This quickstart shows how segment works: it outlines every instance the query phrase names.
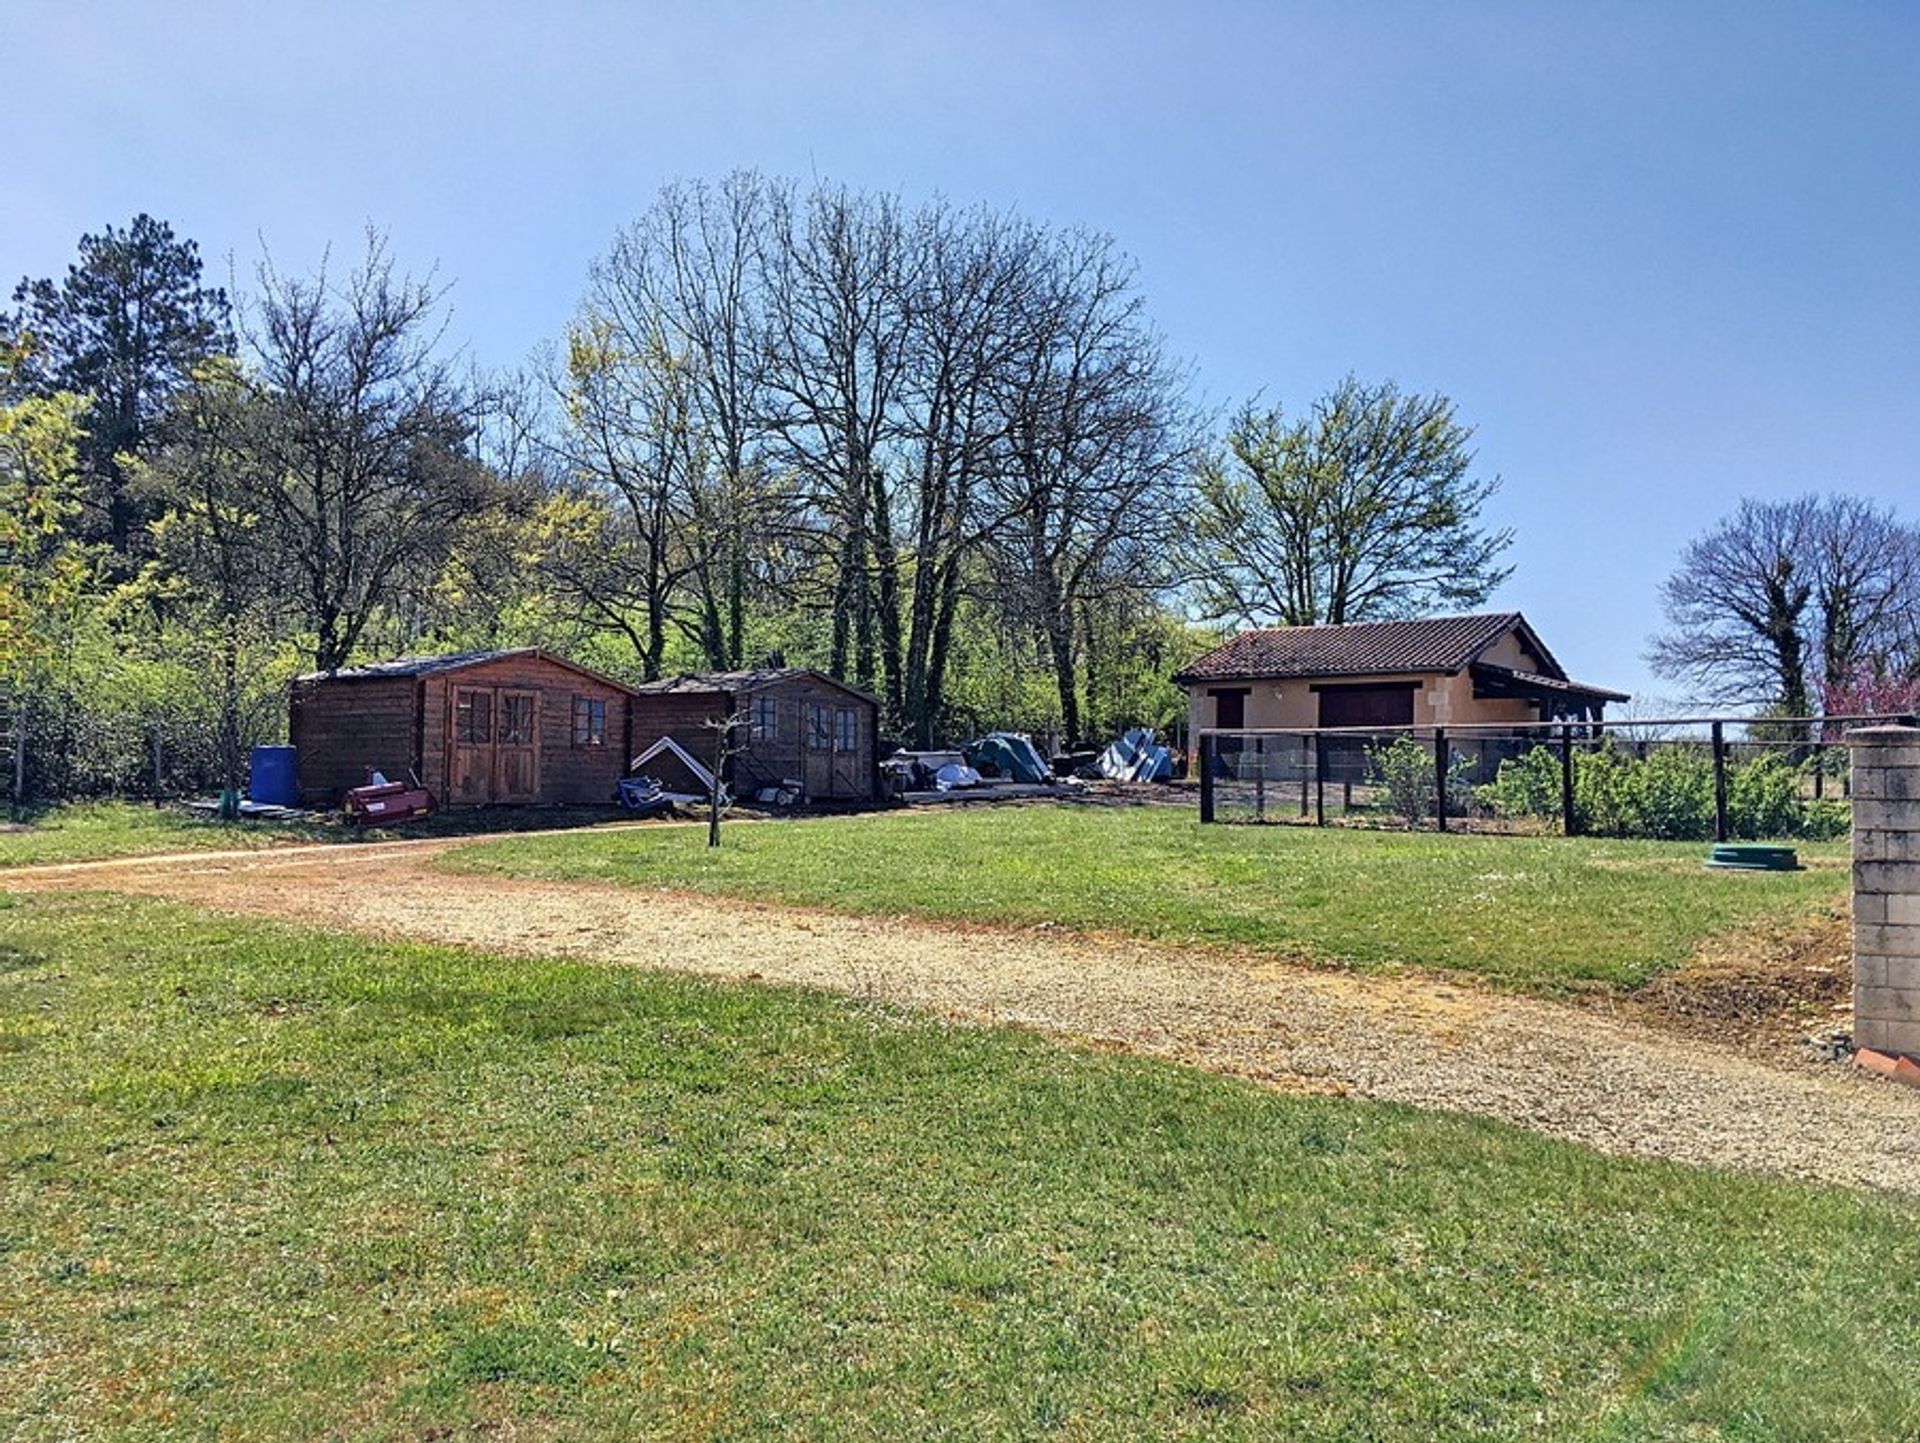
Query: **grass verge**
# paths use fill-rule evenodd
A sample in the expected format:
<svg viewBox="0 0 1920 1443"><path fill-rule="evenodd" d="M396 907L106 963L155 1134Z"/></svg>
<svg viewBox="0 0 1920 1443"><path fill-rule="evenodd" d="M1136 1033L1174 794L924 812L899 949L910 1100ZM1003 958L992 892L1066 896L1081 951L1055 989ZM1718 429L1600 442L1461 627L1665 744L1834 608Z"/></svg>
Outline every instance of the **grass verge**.
<svg viewBox="0 0 1920 1443"><path fill-rule="evenodd" d="M362 843L412 838L459 837L481 832L555 829L591 825L624 818L615 807L536 807L472 808L445 811L404 827L379 828L354 825L335 813L297 822L253 820L225 822L176 807L117 801L68 803L44 809L20 827L0 826L0 868L77 862L190 851L247 850L317 842Z"/></svg>
<svg viewBox="0 0 1920 1443"><path fill-rule="evenodd" d="M593 880L757 898L857 912L1126 933L1173 942L1230 945L1370 966L1407 965L1467 970L1520 989L1552 995L1591 987L1632 988L1682 962L1710 935L1844 904L1844 843L1802 847L1813 867L1794 874L1710 872L1700 844L1273 827L1204 826L1178 808L1031 807L894 814L731 828L717 851L692 829L506 841L463 849L440 860L447 868L520 877Z"/></svg>
<svg viewBox="0 0 1920 1443"><path fill-rule="evenodd" d="M0 826L0 868L85 861L184 851L252 849L331 839L341 829L317 823L223 822L173 807L114 801L68 803L41 810L20 826Z"/></svg>
<svg viewBox="0 0 1920 1443"><path fill-rule="evenodd" d="M18 1438L766 1437L1580 1439L1906 1437L1920 1427L1920 1323L1893 1302L1920 1285L1920 1230L1906 1205L1835 1191L1613 1158L1472 1119L1272 1092L1169 1066L1063 1048L1017 1032L957 1028L840 999L351 939L119 897L0 898L0 1435Z"/></svg>

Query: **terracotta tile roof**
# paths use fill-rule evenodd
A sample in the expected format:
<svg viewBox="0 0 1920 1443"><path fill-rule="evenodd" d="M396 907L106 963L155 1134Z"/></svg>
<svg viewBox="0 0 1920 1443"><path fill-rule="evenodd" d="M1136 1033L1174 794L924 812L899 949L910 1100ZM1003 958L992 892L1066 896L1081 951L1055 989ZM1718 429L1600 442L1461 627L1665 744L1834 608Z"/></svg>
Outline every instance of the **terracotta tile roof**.
<svg viewBox="0 0 1920 1443"><path fill-rule="evenodd" d="M1217 680L1460 671L1503 634L1518 627L1546 664L1557 667L1519 612L1510 612L1396 621L1259 629L1243 632L1183 668L1173 679L1182 685Z"/></svg>

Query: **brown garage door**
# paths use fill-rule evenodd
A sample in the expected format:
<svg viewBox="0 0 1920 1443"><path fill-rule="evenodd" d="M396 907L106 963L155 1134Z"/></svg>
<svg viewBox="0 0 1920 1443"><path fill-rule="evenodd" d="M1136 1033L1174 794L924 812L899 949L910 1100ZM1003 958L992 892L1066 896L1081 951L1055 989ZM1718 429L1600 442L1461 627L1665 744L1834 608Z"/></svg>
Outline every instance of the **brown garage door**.
<svg viewBox="0 0 1920 1443"><path fill-rule="evenodd" d="M1323 727L1369 727L1380 728L1410 726L1413 720L1413 699L1415 687L1412 683L1323 686L1319 692L1319 724Z"/></svg>

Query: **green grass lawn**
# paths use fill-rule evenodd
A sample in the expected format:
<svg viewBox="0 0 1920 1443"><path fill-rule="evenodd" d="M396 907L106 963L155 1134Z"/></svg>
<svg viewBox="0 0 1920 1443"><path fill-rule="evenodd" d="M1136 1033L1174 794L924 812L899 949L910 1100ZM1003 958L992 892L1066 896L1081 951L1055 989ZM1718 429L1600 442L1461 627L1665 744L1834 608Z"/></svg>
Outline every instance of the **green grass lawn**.
<svg viewBox="0 0 1920 1443"><path fill-rule="evenodd" d="M1683 960L1709 934L1846 902L1845 843L1802 846L1813 867L1793 874L1736 874L1706 870L1704 844L1274 827L1199 826L1192 812L1170 807L1046 806L942 811L732 827L716 852L693 830L506 841L460 850L441 865L522 877L579 878L789 901L850 911L1126 932L1169 941L1242 945L1328 961L1465 969L1522 989L1551 993L1593 986L1630 987Z"/></svg>
<svg viewBox="0 0 1920 1443"><path fill-rule="evenodd" d="M141 803L106 801L62 805L39 812L20 828L0 828L0 867L61 863L194 850L238 850L325 839L340 829L317 825L250 821L225 823L171 807L156 807Z"/></svg>
<svg viewBox="0 0 1920 1443"><path fill-rule="evenodd" d="M12 1438L931 1438L1772 1439L1912 1437L1920 1426L1920 1323L1901 1302L1920 1286L1920 1221L1909 1206L1844 1192L1604 1157L1495 1124L1380 1105L1288 1096L1176 1067L1065 1048L1020 1032L957 1028L844 999L351 939L115 897L0 897L0 1435Z"/></svg>
<svg viewBox="0 0 1920 1443"><path fill-rule="evenodd" d="M465 835L479 831L535 830L585 825L623 818L613 807L467 808L443 812L403 827L363 827L333 816L298 822L246 821L224 822L175 807L102 800L49 807L18 829L0 827L0 867L74 862L200 850L241 850L317 842L361 843L410 838Z"/></svg>

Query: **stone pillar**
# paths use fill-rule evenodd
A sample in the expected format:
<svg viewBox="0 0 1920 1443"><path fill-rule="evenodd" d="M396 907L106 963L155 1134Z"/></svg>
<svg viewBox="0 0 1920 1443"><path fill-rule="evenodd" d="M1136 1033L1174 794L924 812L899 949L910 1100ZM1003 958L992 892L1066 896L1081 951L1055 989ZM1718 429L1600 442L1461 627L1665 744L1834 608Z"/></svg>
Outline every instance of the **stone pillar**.
<svg viewBox="0 0 1920 1443"><path fill-rule="evenodd" d="M1854 953L1854 1043L1856 1048L1920 1060L1920 727L1878 726L1848 732L1852 766L1852 806Z"/></svg>

